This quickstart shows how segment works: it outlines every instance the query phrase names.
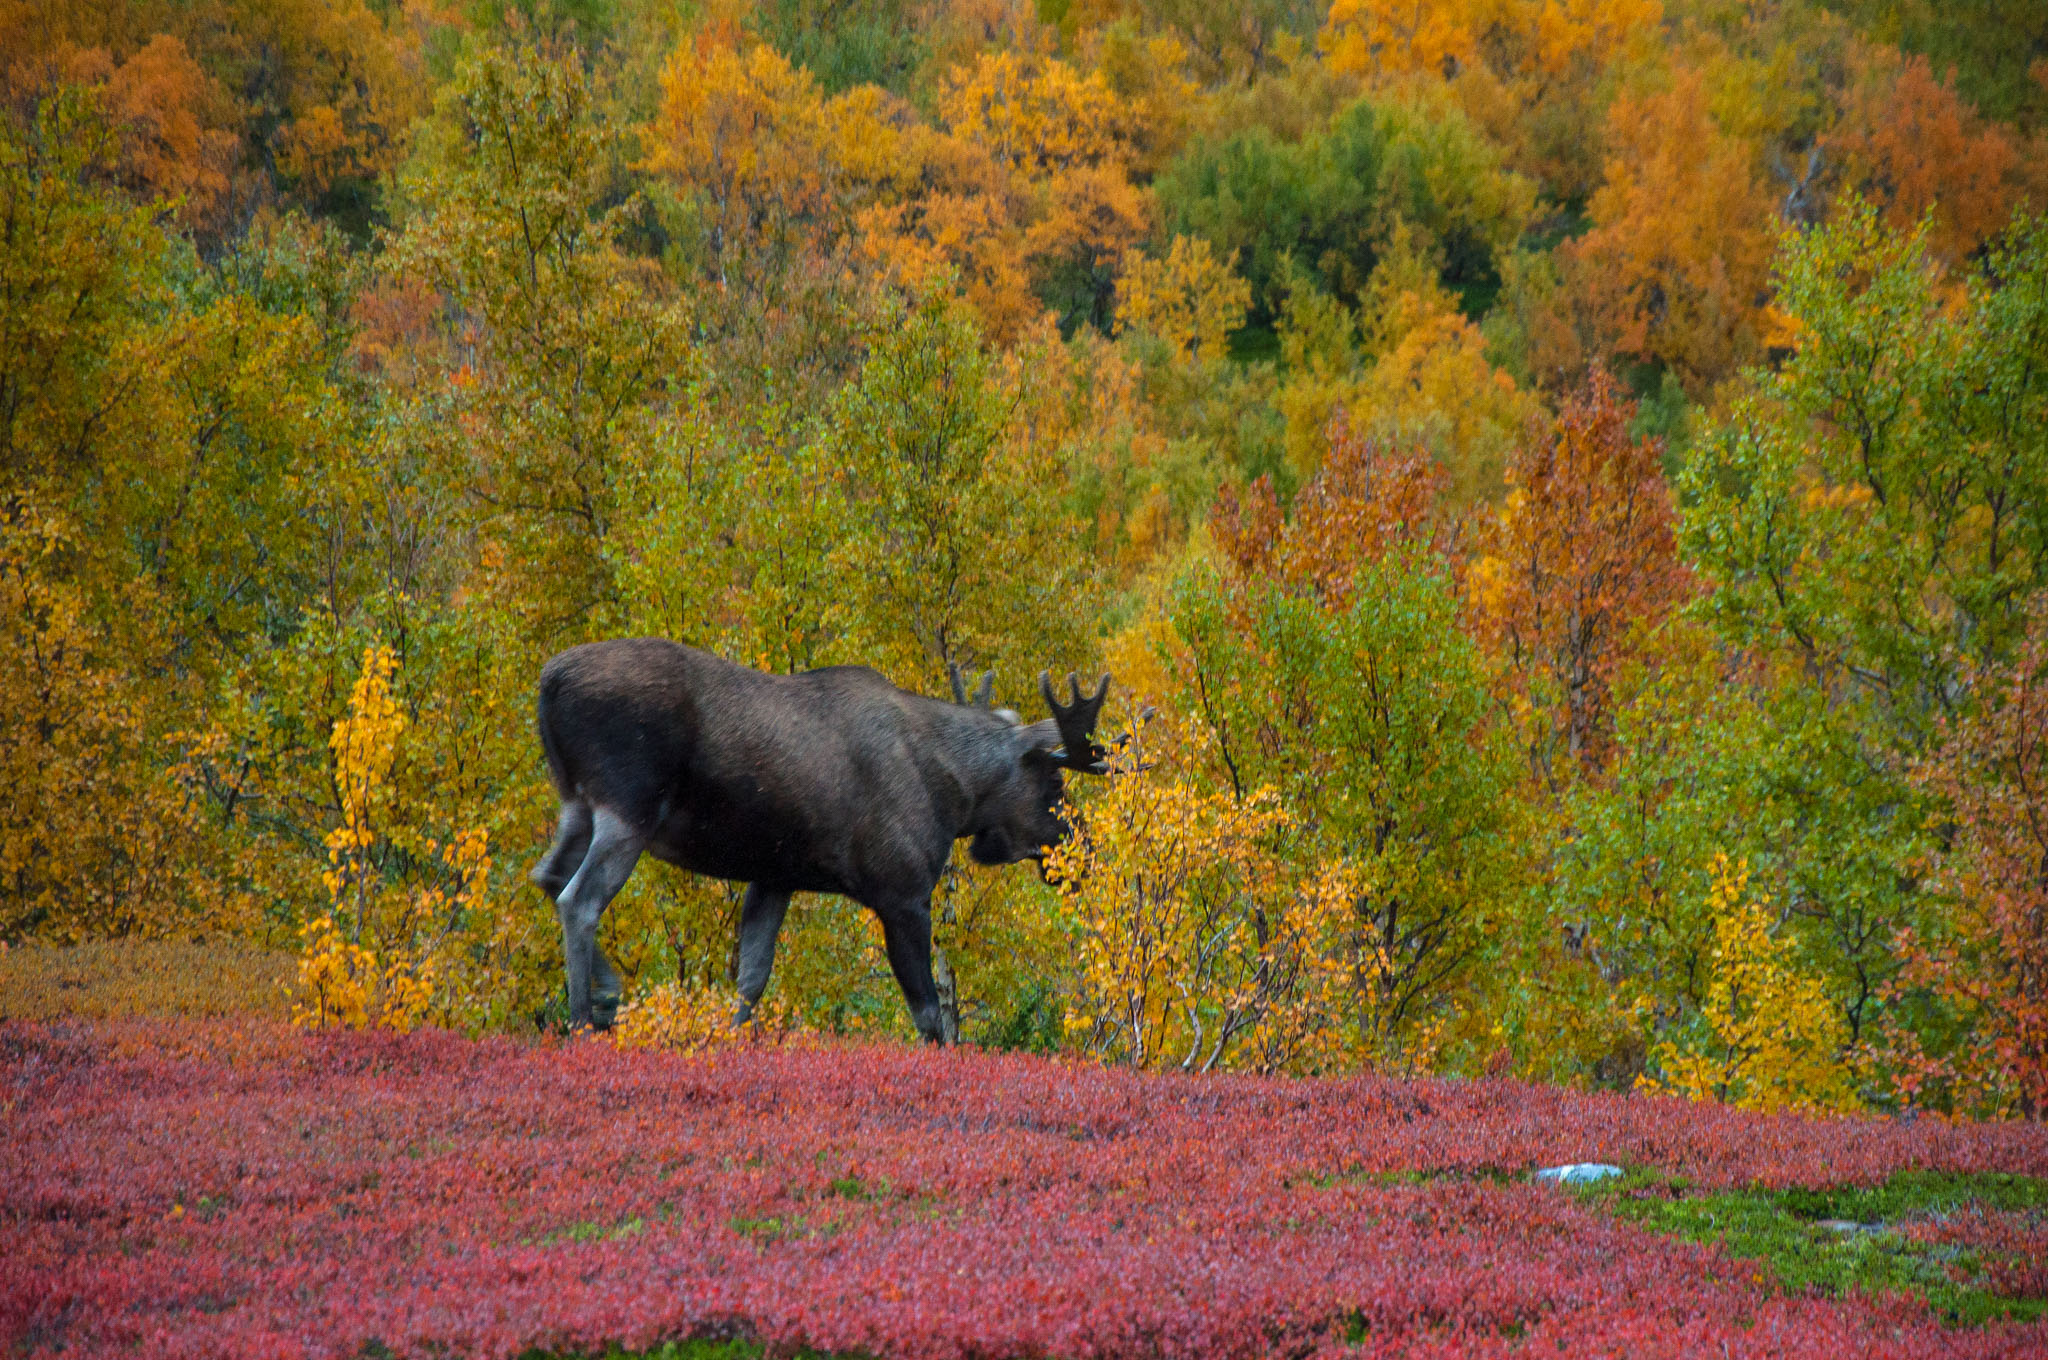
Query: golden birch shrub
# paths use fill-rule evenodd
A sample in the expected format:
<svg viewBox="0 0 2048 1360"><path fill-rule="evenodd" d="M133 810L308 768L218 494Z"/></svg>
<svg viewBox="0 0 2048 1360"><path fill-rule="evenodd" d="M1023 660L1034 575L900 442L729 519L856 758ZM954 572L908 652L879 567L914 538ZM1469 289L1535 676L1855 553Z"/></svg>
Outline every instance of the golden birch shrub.
<svg viewBox="0 0 2048 1360"><path fill-rule="evenodd" d="M745 1026L733 1023L741 999L733 988L673 980L648 988L621 1007L611 1038L618 1048L691 1052L759 1039L780 1040L806 1030L799 1018L780 997L766 997Z"/></svg>
<svg viewBox="0 0 2048 1360"><path fill-rule="evenodd" d="M1070 1040L1100 1060L1149 1069L1278 1071L1320 1065L1343 1005L1334 994L1343 985L1335 942L1345 929L1350 900L1340 873L1300 874L1276 851L1275 833L1289 820L1272 790L1261 788L1243 796L1203 789L1181 772L1124 770L1110 775L1106 791L1089 802L1077 835L1052 851L1045 864L1077 926L1075 974L1066 1003L1065 1024Z"/></svg>
<svg viewBox="0 0 2048 1360"><path fill-rule="evenodd" d="M1819 975L1801 969L1793 942L1777 935L1769 900L1748 890L1749 866L1718 855L1713 863L1710 902L1714 923L1712 970L1698 1033L1664 1040L1651 1054L1652 1073L1639 1078L1638 1088L1770 1112L1784 1110L1851 1112L1862 1106L1845 1056L1850 1044L1848 1028Z"/></svg>
<svg viewBox="0 0 2048 1360"><path fill-rule="evenodd" d="M507 1001L523 991L506 972L531 956L520 937L531 930L531 917L495 900L488 889L492 864L485 830L465 827L442 841L427 832L421 810L399 799L393 773L410 720L393 687L396 663L390 649L374 645L365 651L346 715L335 723L330 743L341 820L327 835L326 910L302 924L300 968L292 989L294 1023L310 1027L375 1025L405 1031L426 1024L473 1029L504 1019Z"/></svg>

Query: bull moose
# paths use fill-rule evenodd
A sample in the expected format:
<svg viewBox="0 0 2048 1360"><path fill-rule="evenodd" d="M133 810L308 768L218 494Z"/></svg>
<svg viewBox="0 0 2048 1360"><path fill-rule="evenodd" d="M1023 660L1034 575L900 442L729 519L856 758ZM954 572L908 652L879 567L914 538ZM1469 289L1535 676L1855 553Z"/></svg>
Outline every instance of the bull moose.
<svg viewBox="0 0 2048 1360"><path fill-rule="evenodd" d="M563 932L571 1027L609 1024L621 984L594 939L600 916L645 853L694 872L747 884L738 926L736 978L744 1022L766 988L779 931L792 892L841 893L872 910L882 923L889 961L922 1036L943 1043L939 997L933 974L929 900L957 839L967 838L974 859L993 866L1038 858L1065 836L1063 770L1105 774L1109 755L1092 737L1110 677L1087 695L1071 673L1069 703L1059 704L1047 673L1039 686L1053 717L1031 723L991 704L992 671L970 697L958 667L951 668L953 703L907 693L867 667L841 666L787 675L764 674L674 641L646 638L593 643L558 653L543 669L538 692L538 731L561 807L555 840L530 877L554 900Z"/></svg>

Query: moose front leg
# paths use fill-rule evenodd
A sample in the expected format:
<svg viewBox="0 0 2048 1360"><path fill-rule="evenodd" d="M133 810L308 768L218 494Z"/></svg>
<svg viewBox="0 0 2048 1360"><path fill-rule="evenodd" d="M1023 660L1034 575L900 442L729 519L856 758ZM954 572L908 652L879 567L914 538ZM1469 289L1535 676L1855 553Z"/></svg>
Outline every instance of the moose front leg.
<svg viewBox="0 0 2048 1360"><path fill-rule="evenodd" d="M736 1025L744 1024L750 1019L768 984L779 934L791 894L755 883L748 886L743 901L738 929L736 984L743 1000L732 1021Z"/></svg>
<svg viewBox="0 0 2048 1360"><path fill-rule="evenodd" d="M599 809L593 817L590 845L578 869L557 899L557 912L563 931L571 1029L591 1028L596 1022L595 1007L601 1003L607 1028L617 1008L619 984L616 974L596 946L596 929L605 908L630 876L644 848L646 838L609 810Z"/></svg>
<svg viewBox="0 0 2048 1360"><path fill-rule="evenodd" d="M882 924L889 961L920 1034L930 1043L946 1043L939 994L933 974L929 897L875 908Z"/></svg>

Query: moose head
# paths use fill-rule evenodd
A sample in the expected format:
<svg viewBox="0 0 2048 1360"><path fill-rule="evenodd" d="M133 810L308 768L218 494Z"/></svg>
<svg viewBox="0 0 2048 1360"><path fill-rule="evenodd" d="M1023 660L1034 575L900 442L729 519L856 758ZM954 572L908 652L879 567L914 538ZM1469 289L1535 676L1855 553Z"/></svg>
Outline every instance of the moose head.
<svg viewBox="0 0 2048 1360"><path fill-rule="evenodd" d="M1065 770L1101 775L1109 771L1108 751L1096 742L1093 735L1111 680L1104 675L1093 694L1084 693L1075 674L1068 674L1069 703L1060 704L1048 671L1039 676L1040 691L1053 717L1025 725L1013 711L991 709L994 671L983 674L970 698L965 678L957 666L948 666L956 704L992 712L1012 724L1009 735L1016 771L982 804L980 823L969 840L969 853L979 864L1000 865L1027 859L1042 860L1047 849L1065 839L1070 829L1063 813Z"/></svg>

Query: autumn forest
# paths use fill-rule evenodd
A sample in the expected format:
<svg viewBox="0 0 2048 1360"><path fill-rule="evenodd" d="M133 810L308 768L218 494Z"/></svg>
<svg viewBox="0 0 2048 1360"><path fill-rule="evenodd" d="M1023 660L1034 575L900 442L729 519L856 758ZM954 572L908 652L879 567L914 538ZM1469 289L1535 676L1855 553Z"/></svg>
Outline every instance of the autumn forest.
<svg viewBox="0 0 2048 1360"><path fill-rule="evenodd" d="M285 964L279 1004L303 1027L543 1034L564 1026L562 933L527 878L556 813L532 718L540 665L576 642L659 634L771 672L859 662L924 695L993 669L996 703L1041 718L1038 673L1112 674L1113 773L1069 782L1075 831L1039 873L954 860L933 903L942 1003L963 1040L1155 1071L1495 1076L1783 1110L2048 1119L2048 210L2048 9L1983 0L820 0L0 0L0 944L12 951L137 938ZM738 888L646 862L604 918L600 940L626 981L618 1044L686 1049L727 1042ZM873 918L839 898L798 898L757 1030L913 1039Z"/></svg>

